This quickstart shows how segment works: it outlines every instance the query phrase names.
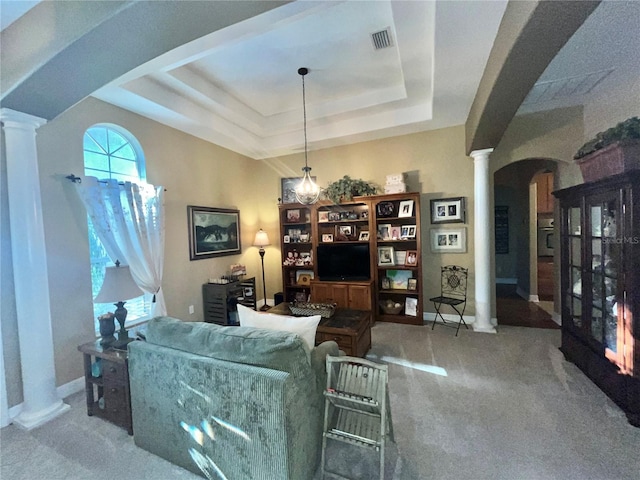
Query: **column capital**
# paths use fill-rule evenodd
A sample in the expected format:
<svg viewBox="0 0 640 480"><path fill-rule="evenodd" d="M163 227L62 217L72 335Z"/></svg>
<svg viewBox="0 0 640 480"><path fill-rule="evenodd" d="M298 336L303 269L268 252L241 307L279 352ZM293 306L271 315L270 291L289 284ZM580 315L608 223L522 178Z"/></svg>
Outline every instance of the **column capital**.
<svg viewBox="0 0 640 480"><path fill-rule="evenodd" d="M473 158L474 158L474 160L478 158L488 158L489 156L494 150L493 148L486 148L488 149L483 149L471 151L469 155Z"/></svg>
<svg viewBox="0 0 640 480"><path fill-rule="evenodd" d="M47 122L47 120L42 118L21 112L6 108L0 108L0 121L6 125L8 122L12 123L14 127L19 125L32 127L35 130Z"/></svg>

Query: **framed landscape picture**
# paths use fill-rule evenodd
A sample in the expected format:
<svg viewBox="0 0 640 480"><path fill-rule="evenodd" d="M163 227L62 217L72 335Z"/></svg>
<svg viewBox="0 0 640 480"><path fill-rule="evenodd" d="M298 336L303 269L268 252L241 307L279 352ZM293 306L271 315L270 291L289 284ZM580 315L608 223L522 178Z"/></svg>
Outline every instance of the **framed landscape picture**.
<svg viewBox="0 0 640 480"><path fill-rule="evenodd" d="M239 210L193 206L187 206L189 235L190 260L195 260L241 253Z"/></svg>
<svg viewBox="0 0 640 480"><path fill-rule="evenodd" d="M282 203L298 203L295 195L295 188L302 179L302 177L291 177L287 178L281 178L281 185ZM312 175L312 180L316 183L316 177Z"/></svg>
<svg viewBox="0 0 640 480"><path fill-rule="evenodd" d="M449 198L430 200L431 212L431 224L444 223L465 223L465 204L464 197L458 197L454 198Z"/></svg>

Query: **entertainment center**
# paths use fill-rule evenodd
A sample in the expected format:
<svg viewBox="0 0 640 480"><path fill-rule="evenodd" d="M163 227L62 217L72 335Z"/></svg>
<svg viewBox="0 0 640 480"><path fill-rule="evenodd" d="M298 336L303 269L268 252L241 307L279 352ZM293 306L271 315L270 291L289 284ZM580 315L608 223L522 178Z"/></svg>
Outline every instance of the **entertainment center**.
<svg viewBox="0 0 640 480"><path fill-rule="evenodd" d="M420 194L416 192L356 197L352 201L338 204L325 200L309 205L290 203L279 205L284 298L286 302L305 301L335 303L338 307L373 311L372 320L414 324L422 324L422 282L420 224Z"/></svg>

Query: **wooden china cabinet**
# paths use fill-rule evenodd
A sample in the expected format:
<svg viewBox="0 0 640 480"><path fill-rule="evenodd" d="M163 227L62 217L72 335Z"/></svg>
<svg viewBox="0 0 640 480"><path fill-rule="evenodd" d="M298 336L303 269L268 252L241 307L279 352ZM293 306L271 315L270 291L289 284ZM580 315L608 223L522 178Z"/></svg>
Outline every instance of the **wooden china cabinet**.
<svg viewBox="0 0 640 480"><path fill-rule="evenodd" d="M560 201L561 233L562 351L566 359L574 363L606 393L625 412L630 423L640 427L640 198L640 171L633 171L553 192Z"/></svg>

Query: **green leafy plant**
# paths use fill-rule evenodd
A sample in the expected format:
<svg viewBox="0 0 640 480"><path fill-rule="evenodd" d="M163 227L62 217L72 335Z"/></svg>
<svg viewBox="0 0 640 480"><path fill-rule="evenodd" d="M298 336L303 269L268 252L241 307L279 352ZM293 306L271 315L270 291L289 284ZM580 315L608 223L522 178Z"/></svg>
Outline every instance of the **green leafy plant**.
<svg viewBox="0 0 640 480"><path fill-rule="evenodd" d="M579 159L596 151L621 140L627 140L640 139L640 118L636 117L632 117L617 124L617 125L597 134L596 137L583 145L574 156L574 159Z"/></svg>
<svg viewBox="0 0 640 480"><path fill-rule="evenodd" d="M377 193L378 188L375 184L359 179L353 179L346 175L341 179L333 182L332 181L324 191L325 196L336 204L343 202L347 202L352 200L354 196L360 196L373 195Z"/></svg>

